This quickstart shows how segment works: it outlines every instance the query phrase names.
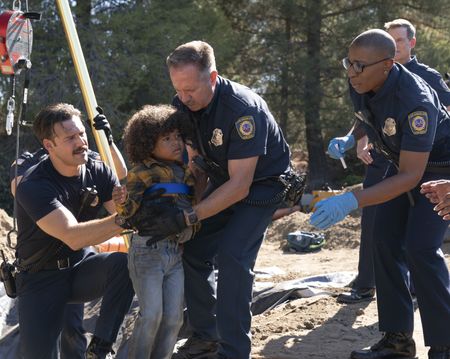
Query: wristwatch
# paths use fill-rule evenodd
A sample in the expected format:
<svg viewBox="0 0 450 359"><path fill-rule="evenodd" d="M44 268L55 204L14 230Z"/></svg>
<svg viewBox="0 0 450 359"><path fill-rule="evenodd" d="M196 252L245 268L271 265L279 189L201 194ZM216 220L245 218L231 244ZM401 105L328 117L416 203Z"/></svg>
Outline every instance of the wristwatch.
<svg viewBox="0 0 450 359"><path fill-rule="evenodd" d="M121 214L116 214L114 220L115 224L125 229L131 229L132 227L125 217L120 215Z"/></svg>
<svg viewBox="0 0 450 359"><path fill-rule="evenodd" d="M197 224L199 221L199 220L195 211L192 207L189 208L184 210L184 212L186 223L189 227L190 226Z"/></svg>

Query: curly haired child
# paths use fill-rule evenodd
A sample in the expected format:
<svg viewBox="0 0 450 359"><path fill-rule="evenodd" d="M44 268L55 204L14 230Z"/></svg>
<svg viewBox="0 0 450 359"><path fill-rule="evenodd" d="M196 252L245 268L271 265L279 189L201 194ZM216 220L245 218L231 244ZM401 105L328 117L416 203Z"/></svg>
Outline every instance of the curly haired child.
<svg viewBox="0 0 450 359"><path fill-rule="evenodd" d="M130 343L129 358L139 358L165 359L171 357L183 319L184 283L184 276L182 264L182 243L192 238L195 227L189 226L180 233L168 237L155 239L138 232L133 234L129 251L129 271L139 303L139 313ZM189 118L169 105L148 106L144 107L132 116L125 127L123 136L125 152L133 166L127 176L126 190L119 195L117 191L114 197L118 213L126 218L132 218L139 210L145 195L161 188L165 190L164 196L154 201L166 201L169 196L175 205L181 209L191 208L194 200L193 194L194 178L188 167L182 163L185 150L184 137L188 131Z"/></svg>

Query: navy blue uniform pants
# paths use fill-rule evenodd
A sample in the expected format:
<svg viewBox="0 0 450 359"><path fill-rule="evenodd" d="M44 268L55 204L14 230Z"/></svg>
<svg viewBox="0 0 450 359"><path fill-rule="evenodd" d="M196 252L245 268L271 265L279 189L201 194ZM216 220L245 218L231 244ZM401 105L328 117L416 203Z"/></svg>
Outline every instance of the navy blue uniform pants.
<svg viewBox="0 0 450 359"><path fill-rule="evenodd" d="M249 359L251 350L251 310L252 294L254 274L253 270L257 255L265 233L276 207L275 205L259 207L238 203L214 216L203 221L201 230L193 239L185 244L183 261L185 273L185 294L189 323L197 337L207 340L219 340L220 346L219 351L228 358L239 359ZM253 185L251 192L251 198L270 198L281 190L280 186ZM218 268L217 288L215 284L214 267L215 260L217 260Z"/></svg>
<svg viewBox="0 0 450 359"><path fill-rule="evenodd" d="M352 288L371 288L375 287L373 256L373 238L374 222L377 205L373 206L369 206L362 209L361 224L361 230L359 254L358 273ZM363 188L368 188L382 181L390 169L389 166L393 166L383 156L372 152L372 156L374 160L371 165L367 165L365 177L363 183Z"/></svg>
<svg viewBox="0 0 450 359"><path fill-rule="evenodd" d="M96 324L94 335L108 342L114 342L124 318L129 309L134 294L127 267L127 254L121 253L91 254L73 267L61 270L42 271L35 273L19 273L17 279L20 338L21 353L24 359L57 359L58 338L64 325L64 315L68 303L82 303L103 297L99 317Z"/></svg>
<svg viewBox="0 0 450 359"><path fill-rule="evenodd" d="M67 304L65 310L63 322L63 326L60 339L60 355L61 359L84 359L87 346L87 340L85 336L85 331L83 326L84 308L84 304Z"/></svg>
<svg viewBox="0 0 450 359"><path fill-rule="evenodd" d="M374 238L374 254L375 274L379 320L379 330L385 332L413 332L414 324L413 304L408 285L407 269L409 269L414 284L420 312L426 346L450 345L450 285L449 272L440 248L448 225L433 209L434 205L423 195L419 194L419 186L412 191L415 205L411 206L406 193L388 202L378 205L375 219ZM446 178L442 175L425 174L421 182Z"/></svg>

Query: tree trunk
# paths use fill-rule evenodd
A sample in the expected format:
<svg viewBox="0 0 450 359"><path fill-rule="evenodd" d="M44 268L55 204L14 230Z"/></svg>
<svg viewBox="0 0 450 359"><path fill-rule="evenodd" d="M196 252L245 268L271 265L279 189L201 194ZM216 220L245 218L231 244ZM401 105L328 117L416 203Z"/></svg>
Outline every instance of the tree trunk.
<svg viewBox="0 0 450 359"><path fill-rule="evenodd" d="M289 102L289 86L291 50L291 35L292 28L291 26L292 18L290 13L291 7L289 4L285 4L285 14L284 23L285 27L284 36L284 51L283 62L281 70L280 112L279 121L280 126L285 136L288 136L288 117L289 111L288 111L290 103Z"/></svg>
<svg viewBox="0 0 450 359"><path fill-rule="evenodd" d="M78 0L75 9L75 13L77 21L77 25L85 31L89 29L90 24L91 14L92 7L91 0Z"/></svg>
<svg viewBox="0 0 450 359"><path fill-rule="evenodd" d="M320 63L321 37L320 35L322 18L321 11L322 0L307 0L306 29L307 56L306 65L304 68L304 97L306 134L307 148L309 156L309 170L308 185L310 189L316 189L322 187L327 181L327 166L321 129L320 116L320 106L322 98L322 91L320 83L320 74L321 76Z"/></svg>

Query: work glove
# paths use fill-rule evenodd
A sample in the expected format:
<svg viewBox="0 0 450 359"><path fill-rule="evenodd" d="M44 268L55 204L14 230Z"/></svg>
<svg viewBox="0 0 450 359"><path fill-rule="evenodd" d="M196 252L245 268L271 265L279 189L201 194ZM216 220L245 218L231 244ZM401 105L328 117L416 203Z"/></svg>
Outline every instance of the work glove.
<svg viewBox="0 0 450 359"><path fill-rule="evenodd" d="M96 109L99 113L94 117L93 122L93 127L97 130L103 130L106 136L109 145L111 146L114 140L112 134L112 132L111 127L109 122L104 114L103 109L99 106L97 106Z"/></svg>
<svg viewBox="0 0 450 359"><path fill-rule="evenodd" d="M348 192L343 194L330 197L320 201L315 206L315 210L310 219L310 224L322 230L326 229L331 226L342 220L352 211L358 208L358 203L356 198L352 192Z"/></svg>
<svg viewBox="0 0 450 359"><path fill-rule="evenodd" d="M348 136L334 138L329 142L328 149L328 153L331 158L335 159L339 159L343 157L344 157L344 153L353 147L354 147L355 143L355 139L353 135L346 135Z"/></svg>

